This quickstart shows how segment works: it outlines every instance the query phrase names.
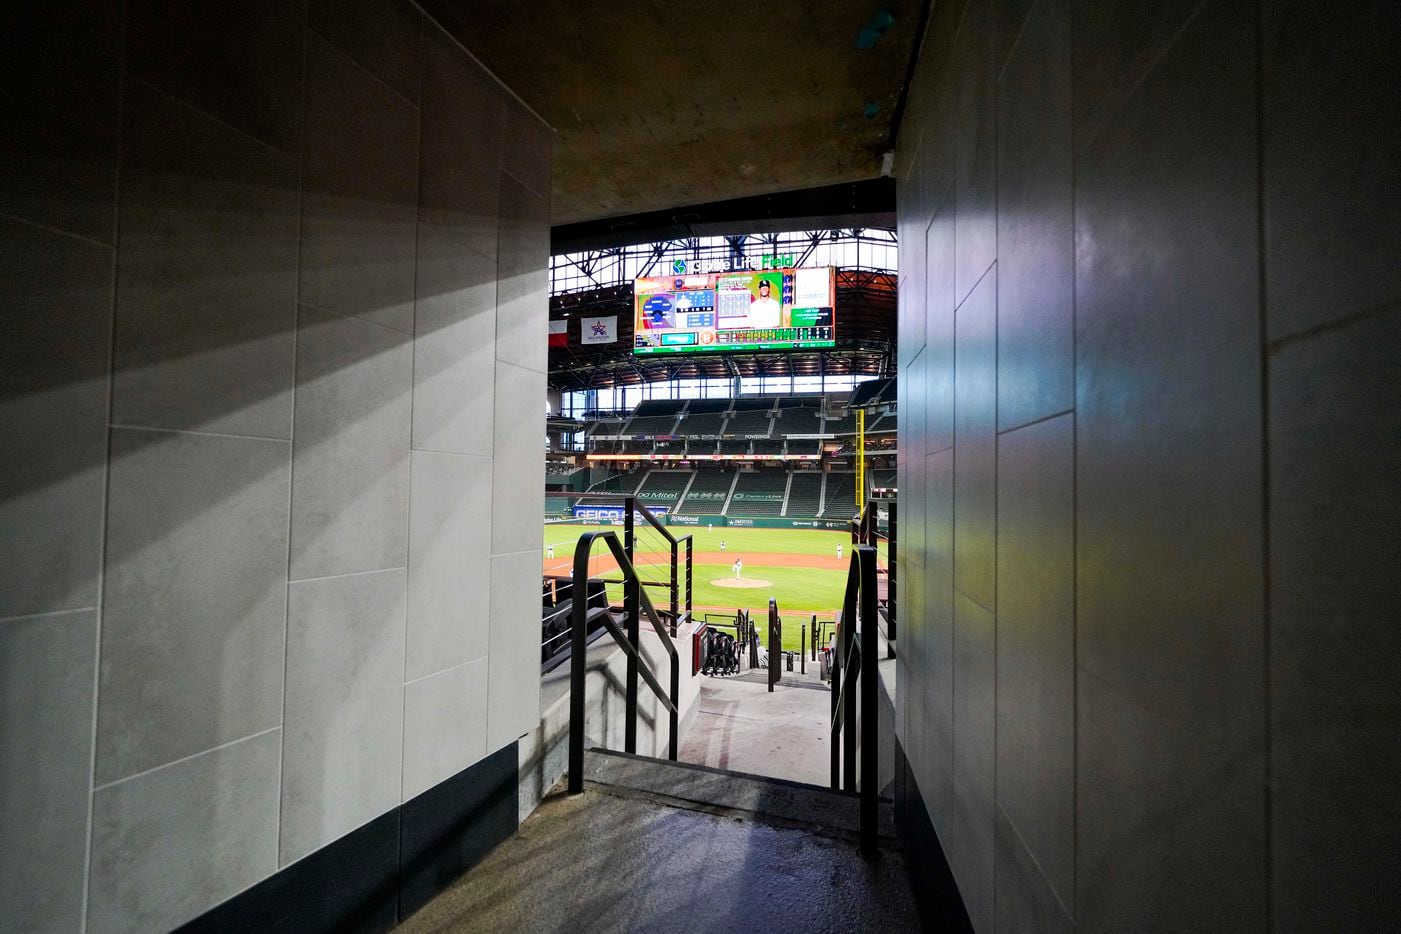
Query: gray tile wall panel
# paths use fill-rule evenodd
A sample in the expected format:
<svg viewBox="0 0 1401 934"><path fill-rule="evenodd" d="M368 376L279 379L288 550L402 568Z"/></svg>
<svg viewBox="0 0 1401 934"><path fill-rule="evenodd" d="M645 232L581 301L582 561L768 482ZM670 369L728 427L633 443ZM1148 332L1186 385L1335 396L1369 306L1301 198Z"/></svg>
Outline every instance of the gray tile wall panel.
<svg viewBox="0 0 1401 934"><path fill-rule="evenodd" d="M413 415L413 446L419 449L482 455L491 453L496 312L496 262L470 249L471 233L463 227L419 224L415 316Z"/></svg>
<svg viewBox="0 0 1401 934"><path fill-rule="evenodd" d="M6 334L0 342L0 431L6 453L0 459L0 618L97 605L99 596L107 449L108 371L111 327L112 250L10 220L0 220L0 279L6 284L0 303Z"/></svg>
<svg viewBox="0 0 1401 934"><path fill-rule="evenodd" d="M926 460L925 487L928 562L925 569L925 616L928 621L929 641L927 674L911 683L920 686L927 715L925 731L929 763L921 778L923 792L936 830L943 838L952 832L954 745L954 535L953 518L954 496L954 457L952 448L929 455Z"/></svg>
<svg viewBox="0 0 1401 934"><path fill-rule="evenodd" d="M1254 113L1250 17L1230 4L1209 4L1086 151L1077 170L1077 646L1079 667L1098 676L1094 692L1080 691L1076 919L1092 928L1165 924L1187 928L1208 922L1196 912L1211 904L1215 924L1248 930L1264 923L1264 779L1261 418Z"/></svg>
<svg viewBox="0 0 1401 934"><path fill-rule="evenodd" d="M541 567L541 555L538 543L532 551L517 554L493 556L491 560L490 635L491 650L488 657L487 752L493 752L539 725L540 680L534 676L540 655L539 586Z"/></svg>
<svg viewBox="0 0 1401 934"><path fill-rule="evenodd" d="M1075 76L1074 115L1076 147L1081 151L1092 144L1142 82L1156 67L1179 33L1204 5L1200 0L1167 0L1146 6L1133 0L1073 0L1073 67Z"/></svg>
<svg viewBox="0 0 1401 934"><path fill-rule="evenodd" d="M1223 712L1207 729L1150 709L1082 667L1077 677L1077 831L1076 920L1082 929L1109 931L1151 928L1186 930L1264 930L1265 920L1262 884L1264 844L1262 778L1258 752L1233 746L1224 731L1234 726ZM1211 898L1197 894L1209 885Z"/></svg>
<svg viewBox="0 0 1401 934"><path fill-rule="evenodd" d="M996 684L994 615L955 589L953 600L953 643L952 648L953 754L948 846L951 864L969 915L976 929L991 931L994 913L994 785L995 751L994 741Z"/></svg>
<svg viewBox="0 0 1401 934"><path fill-rule="evenodd" d="M408 617L406 679L412 681L487 654L489 630L487 612L490 578L490 539L483 531L490 521L492 465L488 458L417 451L412 453L412 468L408 574Z"/></svg>
<svg viewBox="0 0 1401 934"><path fill-rule="evenodd" d="M1265 265L1269 334L1274 340L1382 306L1401 304L1401 268L1395 242L1401 226L1401 186L1395 183L1401 161L1401 53L1401 11L1395 5L1357 0L1324 6L1273 0L1262 4Z"/></svg>
<svg viewBox="0 0 1401 934"><path fill-rule="evenodd" d="M1072 906L1074 897L1075 735L1074 421L1068 414L1000 435L998 449L997 586L997 796L1002 812L1063 905Z"/></svg>
<svg viewBox="0 0 1401 934"><path fill-rule="evenodd" d="M129 73L149 82L256 139L294 156L301 140L303 48L306 16L304 0L250 0L236 4L187 4L172 8L162 0L132 0L126 3L125 62Z"/></svg>
<svg viewBox="0 0 1401 934"><path fill-rule="evenodd" d="M898 545L906 560L914 561L921 568L926 562L926 529L923 502L918 496L924 485L923 463L925 446L922 434L916 426L923 426L925 421L922 415L924 392L928 384L925 351L920 351L908 370L909 377L901 388L909 391L901 395L901 413L905 425L910 427L901 437L900 442L907 450L913 464L907 475L905 489L911 492L910 503L921 503L914 514L921 520L899 529L900 537Z"/></svg>
<svg viewBox="0 0 1401 934"><path fill-rule="evenodd" d="M81 929L86 865L96 669L97 610L84 610L0 621L0 755L0 866L0 908L7 929L18 931L72 931Z"/></svg>
<svg viewBox="0 0 1401 934"><path fill-rule="evenodd" d="M420 55L423 18L417 7L407 0L307 0L307 24L309 28L347 54L412 103L417 103L420 91Z"/></svg>
<svg viewBox="0 0 1401 934"><path fill-rule="evenodd" d="M419 203L420 221L437 225L460 227L471 248L488 257L496 257L498 233L499 172L503 130L503 94L477 64L435 26L426 23L423 48L422 127Z"/></svg>
<svg viewBox="0 0 1401 934"><path fill-rule="evenodd" d="M995 894L996 898L994 930L1006 932L1045 932L1049 934L1067 934L1075 930L1075 924L1065 906L1060 903L1040 868L999 806L996 816L996 871Z"/></svg>
<svg viewBox="0 0 1401 934"><path fill-rule="evenodd" d="M953 193L951 189L945 192L925 236L928 261L924 325L926 355L926 454L954 445L955 353L955 210Z"/></svg>
<svg viewBox="0 0 1401 934"><path fill-rule="evenodd" d="M133 82L125 98L114 364L113 420L120 424L288 439L291 435L298 245L298 175L295 161L158 91Z"/></svg>
<svg viewBox="0 0 1401 934"><path fill-rule="evenodd" d="M299 300L304 303L341 314L359 317L412 334L418 177L419 114L414 107L342 53L315 36L308 39L306 90L307 110L302 168L303 182Z"/></svg>
<svg viewBox="0 0 1401 934"><path fill-rule="evenodd" d="M1271 442L1270 583L1272 620L1270 650L1273 924L1277 930L1401 928L1401 907L1390 884L1398 868L1396 833L1401 814L1394 791L1401 783L1401 749L1396 741L1401 705L1396 688L1395 661L1401 654L1401 629L1396 624L1401 598L1396 570L1401 567L1401 538L1395 518L1401 509L1401 389L1396 362L1401 351L1401 313L1391 313L1279 347L1270 362L1269 429Z"/></svg>
<svg viewBox="0 0 1401 934"><path fill-rule="evenodd" d="M0 61L0 83L7 91L0 100L0 124L7 129L0 141L0 160L6 168L0 175L0 213L106 244L113 243L118 129L120 5L116 0L80 0L76 2L33 4L8 21Z"/></svg>
<svg viewBox="0 0 1401 934"><path fill-rule="evenodd" d="M301 305L299 317L291 539L291 576L294 580L406 566L407 554L410 410L413 353L408 336L367 321L341 317Z"/></svg>
<svg viewBox="0 0 1401 934"><path fill-rule="evenodd" d="M924 231L928 222L923 219L926 211L917 209L919 195L913 185L909 185L910 197L899 202L900 208L897 224L899 243L900 282L897 306L899 334L909 335L909 339L899 341L899 367L902 371L924 347L924 327L926 271Z"/></svg>
<svg viewBox="0 0 1401 934"><path fill-rule="evenodd" d="M279 865L285 865L319 848L401 803L406 575L402 569L291 583L289 588Z"/></svg>
<svg viewBox="0 0 1401 934"><path fill-rule="evenodd" d="M317 847L481 757L488 737L524 734L537 714L539 528L521 520L463 539L463 506L480 526L498 492L521 517L540 513L543 454L528 432L543 393L551 133L476 63L411 3L388 0L266 2L173 8L147 0L39 10L14 25L4 57L7 174L0 186L0 259L8 340L0 342L0 429L12 454L0 472L0 617L1 701L25 727L1 732L5 865L25 859L25 872L0 873L3 915L23 927L82 928L84 858L92 841L86 925L93 930L167 929L185 923ZM413 547L415 637L409 631L410 443L422 448ZM492 544L508 550L497 563L499 632L489 629ZM394 581L393 610L375 595L345 593L385 575ZM475 478L432 469L443 458L474 464ZM505 276L507 314L497 318L497 280ZM289 567L296 617L287 649ZM503 233L499 187L513 186ZM364 621L381 610L388 637Z"/></svg>
<svg viewBox="0 0 1401 934"><path fill-rule="evenodd" d="M998 97L997 220L997 307L998 427L1003 430L1070 409L1074 402L1074 360L1073 337L1074 261L1070 92L1070 26L1067 0L1042 0L1034 4L1000 81Z"/></svg>
<svg viewBox="0 0 1401 934"><path fill-rule="evenodd" d="M502 170L510 175L548 203L551 195L550 173L554 132L517 100L507 96L503 108L504 112L501 163Z"/></svg>
<svg viewBox="0 0 1401 934"><path fill-rule="evenodd" d="M103 785L278 725L281 714L290 447L286 441L117 428L112 430L96 768L96 784Z"/></svg>
<svg viewBox="0 0 1401 934"><path fill-rule="evenodd" d="M954 493L955 499L955 588L987 609L995 608L996 432L996 269L985 277L956 313Z"/></svg>
<svg viewBox="0 0 1401 934"><path fill-rule="evenodd" d="M956 41L953 64L957 79L956 121L953 126L956 229L955 249L956 257L956 302L961 305L997 256L996 133L993 0L970 0L965 10Z"/></svg>
<svg viewBox="0 0 1401 934"><path fill-rule="evenodd" d="M500 229L498 244L497 318L495 346L496 359L543 373L547 370L547 346L537 338L547 330L549 299L548 263L550 238L549 203L509 176L503 175L501 180Z"/></svg>
<svg viewBox="0 0 1401 934"><path fill-rule="evenodd" d="M543 483L535 483L533 479L544 475L544 447L534 426L539 422L541 406L537 404L544 394L545 374L497 361L492 469L491 554L513 554L528 549L539 553L543 545L543 526L533 518L544 514ZM538 606L531 612L538 626Z"/></svg>
<svg viewBox="0 0 1401 934"><path fill-rule="evenodd" d="M200 754L98 790L93 797L93 828L87 930L96 933L171 930L273 873L277 865L279 755L282 735L275 729Z"/></svg>
<svg viewBox="0 0 1401 934"><path fill-rule="evenodd" d="M488 716L487 694L488 682L488 659L483 657L404 685L404 763L402 799L406 801L458 773L483 757L486 751Z"/></svg>

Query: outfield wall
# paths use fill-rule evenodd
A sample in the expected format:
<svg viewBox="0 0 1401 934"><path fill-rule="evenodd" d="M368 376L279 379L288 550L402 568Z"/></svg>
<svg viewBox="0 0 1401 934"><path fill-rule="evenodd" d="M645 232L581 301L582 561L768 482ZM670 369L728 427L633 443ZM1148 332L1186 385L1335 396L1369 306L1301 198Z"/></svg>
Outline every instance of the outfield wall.
<svg viewBox="0 0 1401 934"><path fill-rule="evenodd" d="M850 520L840 520L804 518L756 517L731 517L720 515L681 515L671 514L664 519L667 525L682 526L795 529L848 530Z"/></svg>

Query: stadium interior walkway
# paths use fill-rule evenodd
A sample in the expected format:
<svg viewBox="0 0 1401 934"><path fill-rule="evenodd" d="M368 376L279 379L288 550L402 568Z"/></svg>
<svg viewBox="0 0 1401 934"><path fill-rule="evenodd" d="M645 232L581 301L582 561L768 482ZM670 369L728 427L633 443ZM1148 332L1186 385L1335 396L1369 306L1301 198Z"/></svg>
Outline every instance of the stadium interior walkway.
<svg viewBox="0 0 1401 934"><path fill-rule="evenodd" d="M758 669L727 677L704 677L701 682L698 713L679 751L680 761L741 772L826 786L830 776L829 739L831 712L831 692L817 676L817 664L809 659L807 672L785 670L773 693L768 690L766 672Z"/></svg>

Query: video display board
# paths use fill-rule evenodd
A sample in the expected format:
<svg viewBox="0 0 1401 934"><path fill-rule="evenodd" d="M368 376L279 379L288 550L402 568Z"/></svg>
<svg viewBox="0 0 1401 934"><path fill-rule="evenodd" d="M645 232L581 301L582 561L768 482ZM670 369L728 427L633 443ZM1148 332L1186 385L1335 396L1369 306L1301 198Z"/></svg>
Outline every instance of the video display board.
<svg viewBox="0 0 1401 934"><path fill-rule="evenodd" d="M829 348L835 346L835 270L830 267L792 268L639 278L634 283L635 328L634 353L640 355Z"/></svg>

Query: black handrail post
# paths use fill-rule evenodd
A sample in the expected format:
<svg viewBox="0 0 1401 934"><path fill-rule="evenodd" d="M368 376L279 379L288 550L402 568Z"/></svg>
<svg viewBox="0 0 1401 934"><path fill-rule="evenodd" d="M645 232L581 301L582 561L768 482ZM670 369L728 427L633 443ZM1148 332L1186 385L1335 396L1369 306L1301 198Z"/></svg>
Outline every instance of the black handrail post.
<svg viewBox="0 0 1401 934"><path fill-rule="evenodd" d="M800 625L800 651L799 655L800 661L800 673L805 674L807 657L807 647L806 643L807 635L807 627Z"/></svg>
<svg viewBox="0 0 1401 934"><path fill-rule="evenodd" d="M832 723L838 723L838 705L841 694L842 673L844 660L841 643L838 639L835 648L833 663L830 670ZM831 769L831 788L836 791L840 786L840 747L841 741L840 724L831 731L830 765Z"/></svg>
<svg viewBox="0 0 1401 934"><path fill-rule="evenodd" d="M672 661L670 683L670 693L672 705L669 714L669 748L668 757L670 761L678 761L679 713L679 657L673 656Z"/></svg>
<svg viewBox="0 0 1401 934"><path fill-rule="evenodd" d="M779 625L776 598L770 597L768 612L768 662L769 666L768 691L773 692L775 683L781 678L781 667L779 663L779 656L780 642L778 633Z"/></svg>
<svg viewBox="0 0 1401 934"><path fill-rule="evenodd" d="M569 765L568 794L577 794L583 792L583 784L586 652L587 599L581 598L580 590L587 591L589 554L593 543L593 535L583 535L576 546L571 590L573 595L571 645Z"/></svg>
<svg viewBox="0 0 1401 934"><path fill-rule="evenodd" d="M857 740L857 692L849 685L844 698L842 716L843 750L843 789L850 792L856 792ZM838 635L844 650L844 660L849 662L857 649L855 643L857 616L854 598L851 613L843 612ZM858 662L858 669L855 676L858 680L864 679L868 663L873 665L873 658L861 657ZM848 671L848 683L852 676Z"/></svg>
<svg viewBox="0 0 1401 934"><path fill-rule="evenodd" d="M862 712L861 736L860 831L862 849L869 854L876 851L879 780L879 742L878 677L876 661L878 655L877 593L876 588L876 548L870 544L859 548L861 568L860 600L862 669L859 674Z"/></svg>
<svg viewBox="0 0 1401 934"><path fill-rule="evenodd" d="M680 606L679 601L678 562L678 551L679 543L673 539L670 544L670 580L669 584L671 621L670 627L672 637L677 636L677 620Z"/></svg>
<svg viewBox="0 0 1401 934"><path fill-rule="evenodd" d="M693 548L694 540L692 536L688 536L686 540L686 585L685 608L688 623L690 622L693 611Z"/></svg>
<svg viewBox="0 0 1401 934"><path fill-rule="evenodd" d="M625 682L625 752L636 753L637 743L638 696L638 665L636 657L630 654L627 659ZM627 637L635 649L640 647L640 616L638 591L641 584L630 580L624 582L624 604ZM633 501L630 497L625 506L624 531L624 549L630 562L635 560L635 535Z"/></svg>
<svg viewBox="0 0 1401 934"><path fill-rule="evenodd" d="M897 549L897 516L898 502L891 501L888 507L887 579L888 585L887 601L888 639L892 644L897 640L898 592L897 582L898 572Z"/></svg>

